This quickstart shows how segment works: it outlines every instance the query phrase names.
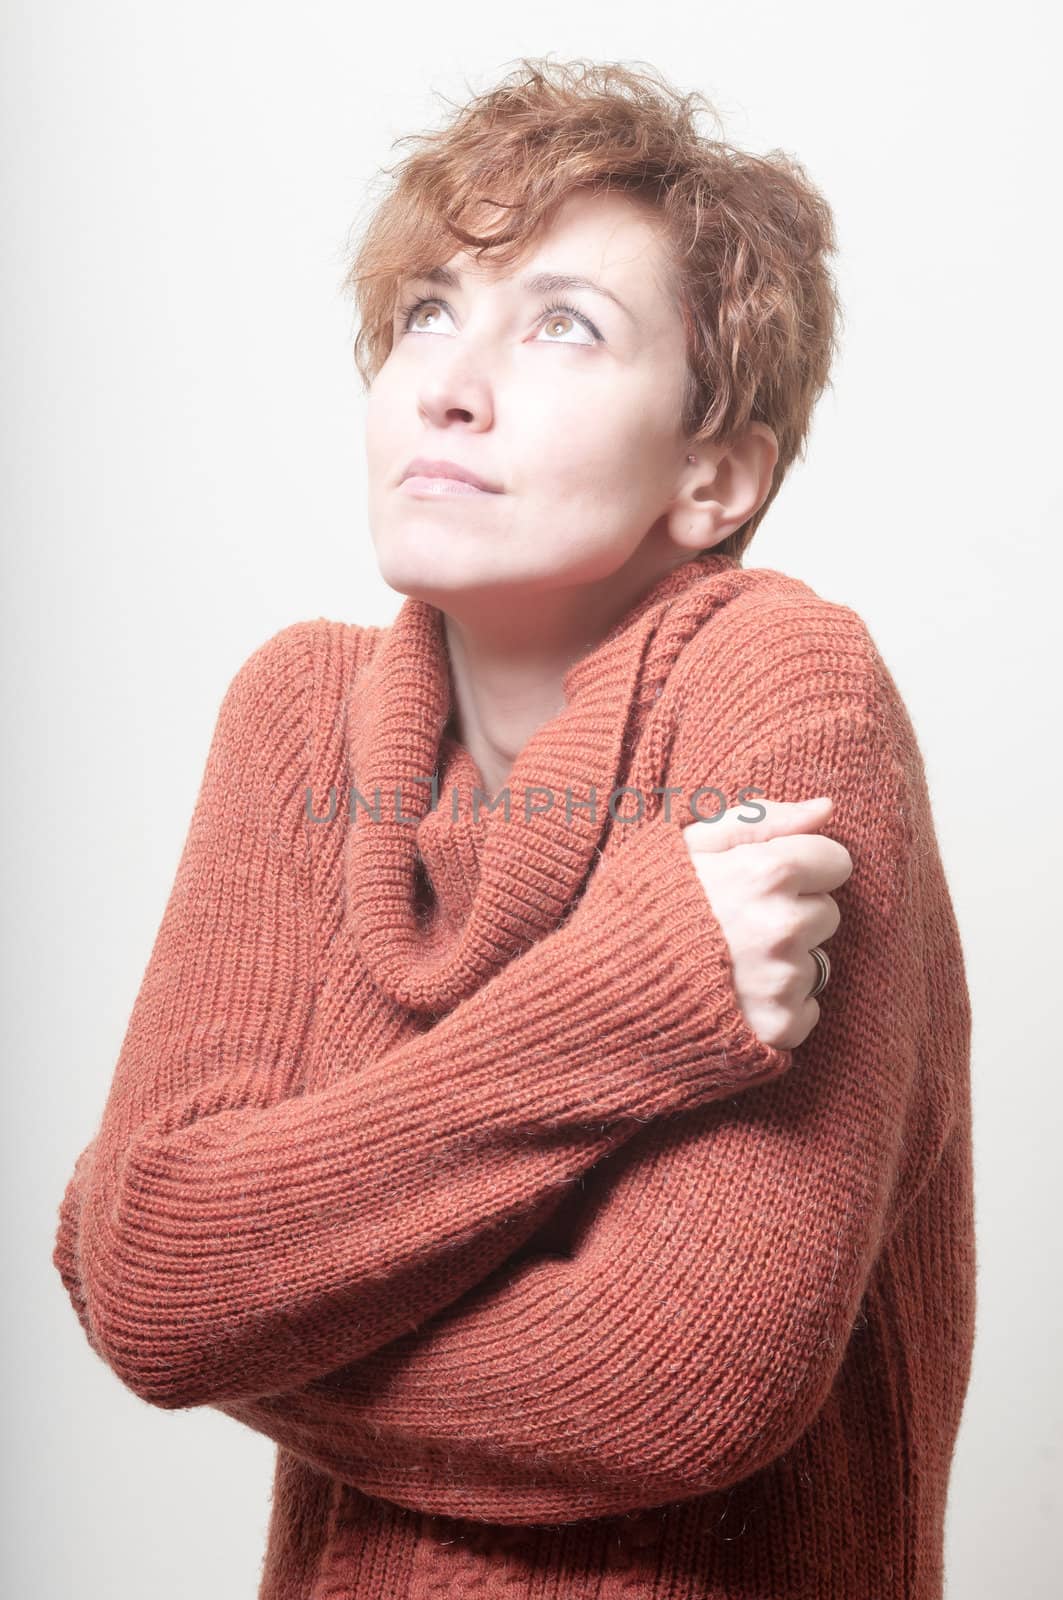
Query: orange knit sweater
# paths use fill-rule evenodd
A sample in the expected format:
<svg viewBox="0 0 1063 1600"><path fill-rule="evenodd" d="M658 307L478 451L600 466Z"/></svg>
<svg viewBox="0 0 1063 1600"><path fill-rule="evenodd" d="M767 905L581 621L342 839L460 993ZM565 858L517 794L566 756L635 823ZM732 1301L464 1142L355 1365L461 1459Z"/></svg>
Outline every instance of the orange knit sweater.
<svg viewBox="0 0 1063 1600"><path fill-rule="evenodd" d="M452 685L440 612L409 597L387 629L319 619L286 626L246 660L225 695L185 848L127 1030L98 1132L80 1156L61 1203L54 1261L92 1348L132 1392L159 1408L213 1406L278 1444L261 1600L437 1600L474 1594L520 1600L937 1600L949 1469L968 1379L975 1312L968 987L918 746L900 694L860 618L792 577L717 555L666 574L565 675L565 705L521 750L494 810L473 808L480 773L449 729ZM830 834L853 855L818 1025L793 1052L762 1044L737 1008L726 943L680 833L684 823L737 803L748 786L776 799L834 796Z"/></svg>

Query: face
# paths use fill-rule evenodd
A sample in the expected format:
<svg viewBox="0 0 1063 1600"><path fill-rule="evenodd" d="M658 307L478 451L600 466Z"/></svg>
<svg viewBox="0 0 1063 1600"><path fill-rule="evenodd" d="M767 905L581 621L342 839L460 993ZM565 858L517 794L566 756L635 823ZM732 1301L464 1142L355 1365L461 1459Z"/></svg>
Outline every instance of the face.
<svg viewBox="0 0 1063 1600"><path fill-rule="evenodd" d="M525 260L501 272L459 253L443 264L456 278L446 283L410 278L399 286L392 349L369 391L366 439L371 536L383 578L392 588L451 608L462 596L483 600L602 582L644 555L651 561L650 579L697 552L671 539L667 516L689 466L680 423L687 366L684 333L657 227L646 207L623 194L570 195ZM401 482L409 461L417 457L455 462L496 486L498 492L440 493L437 486ZM583 277L601 285L542 292L524 281L545 272Z"/></svg>

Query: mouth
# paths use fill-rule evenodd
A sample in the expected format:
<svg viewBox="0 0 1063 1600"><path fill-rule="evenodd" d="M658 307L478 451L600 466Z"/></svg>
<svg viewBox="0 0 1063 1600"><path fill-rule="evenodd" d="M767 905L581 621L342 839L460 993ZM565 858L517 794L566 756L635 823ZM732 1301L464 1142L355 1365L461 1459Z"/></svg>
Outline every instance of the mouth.
<svg viewBox="0 0 1063 1600"><path fill-rule="evenodd" d="M405 493L435 496L502 493L501 487L482 478L471 470L451 461L416 458L407 465L399 485Z"/></svg>
<svg viewBox="0 0 1063 1600"><path fill-rule="evenodd" d="M493 492L478 487L465 481L444 477L419 475L415 474L404 479L399 488L408 495L434 497L486 496Z"/></svg>

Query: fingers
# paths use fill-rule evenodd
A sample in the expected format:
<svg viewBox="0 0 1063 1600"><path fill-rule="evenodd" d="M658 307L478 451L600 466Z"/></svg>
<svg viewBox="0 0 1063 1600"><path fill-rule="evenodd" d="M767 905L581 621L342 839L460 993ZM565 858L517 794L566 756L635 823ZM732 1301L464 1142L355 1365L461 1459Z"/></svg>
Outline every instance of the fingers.
<svg viewBox="0 0 1063 1600"><path fill-rule="evenodd" d="M721 824L691 824L684 829L684 838L694 855L718 854L738 843L746 844L750 854L742 853L742 868L757 876L760 887L766 892L775 890L802 895L816 895L837 889L847 880L854 867L848 849L836 841L810 832L792 832L760 838L737 838L721 819Z"/></svg>
<svg viewBox="0 0 1063 1600"><path fill-rule="evenodd" d="M735 807L711 821L701 820L684 826L683 833L699 877L728 944L732 960L736 995L750 1027L766 1042L781 1048L794 1048L806 1038L820 1019L820 1005L812 995L821 971L810 951L833 937L843 917L831 893L847 881L854 864L847 848L817 831L829 824L833 806L829 795L799 802L759 801L760 817L748 822Z"/></svg>
<svg viewBox="0 0 1063 1600"><path fill-rule="evenodd" d="M835 900L828 894L800 895L796 903L798 908L794 939L801 948L810 951L814 946L826 944L837 931L842 919L840 910ZM814 964L814 957L809 960Z"/></svg>
<svg viewBox="0 0 1063 1600"><path fill-rule="evenodd" d="M722 851L736 844L760 843L777 837L813 832L828 822L833 806L832 798L825 796L798 802L747 800L737 807L731 807L716 818L695 821L684 825L684 836L692 849ZM765 813L760 817L747 817L746 807L756 807Z"/></svg>
<svg viewBox="0 0 1063 1600"><path fill-rule="evenodd" d="M762 841L762 853L770 864L765 870L774 872L775 882L779 888L802 895L814 895L831 892L846 882L853 870L853 862L849 851L837 841L817 835L803 834Z"/></svg>
<svg viewBox="0 0 1063 1600"><path fill-rule="evenodd" d="M821 1013L818 1001L808 996L798 1009L792 1029L784 1036L788 1042L779 1046L781 1048L795 1049L812 1031L819 1020ZM810 990L814 985L814 977L809 984ZM810 958L813 966L815 966L814 959Z"/></svg>

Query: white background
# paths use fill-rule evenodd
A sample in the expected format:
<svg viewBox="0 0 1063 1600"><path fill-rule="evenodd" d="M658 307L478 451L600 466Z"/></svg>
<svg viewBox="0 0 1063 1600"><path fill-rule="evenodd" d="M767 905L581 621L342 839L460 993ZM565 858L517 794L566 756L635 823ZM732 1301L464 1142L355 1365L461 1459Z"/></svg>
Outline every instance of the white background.
<svg viewBox="0 0 1063 1600"><path fill-rule="evenodd" d="M50 1259L62 1189L98 1118L187 829L221 695L246 655L286 622L319 616L387 623L401 600L378 579L365 518L364 401L352 362L353 308L338 293L349 232L369 215L380 168L402 157L394 138L432 125L527 55L649 61L677 86L706 93L735 143L797 154L836 210L846 322L833 388L820 403L807 460L794 469L744 562L785 569L862 614L905 695L921 741L974 996L979 1338L948 1508L948 1593L960 1600L1048 1597L1058 1564L1061 1470L1059 879L1059 418L1058 43L1046 8L895 4L540 4L508 18L498 5L356 7L336 4L26 0L3 8L4 412L5 976L5 1592L21 1596L255 1600L274 1446L216 1412L163 1413L137 1400L89 1350Z"/></svg>

